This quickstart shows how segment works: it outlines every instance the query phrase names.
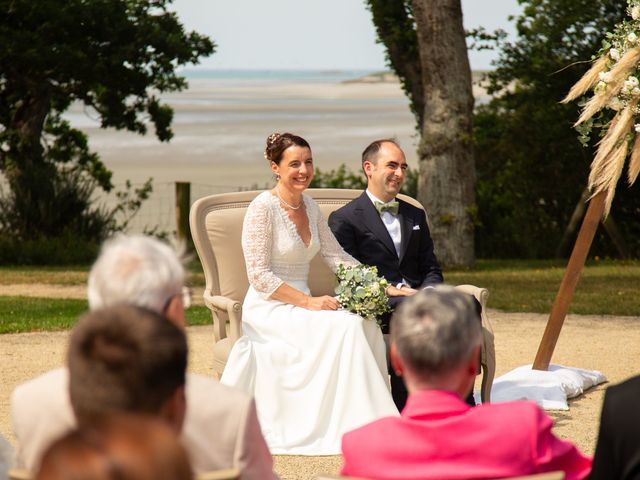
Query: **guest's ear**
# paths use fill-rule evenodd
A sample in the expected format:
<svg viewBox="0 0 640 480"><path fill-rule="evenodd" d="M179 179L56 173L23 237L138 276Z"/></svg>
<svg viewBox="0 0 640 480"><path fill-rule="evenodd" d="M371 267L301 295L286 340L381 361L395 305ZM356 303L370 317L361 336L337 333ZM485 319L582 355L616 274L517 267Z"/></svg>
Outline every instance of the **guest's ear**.
<svg viewBox="0 0 640 480"><path fill-rule="evenodd" d="M180 386L175 390L163 405L160 412L160 416L173 428L176 433L180 433L181 431L186 413L186 398L184 386Z"/></svg>
<svg viewBox="0 0 640 480"><path fill-rule="evenodd" d="M163 313L164 313L165 317L173 323L182 330L185 330L186 326L185 310L182 301L181 295L176 295L171 298L166 307Z"/></svg>
<svg viewBox="0 0 640 480"><path fill-rule="evenodd" d="M478 346L474 348L468 360L467 367L469 375L475 377L478 373L480 369L480 365L481 347L479 344Z"/></svg>
<svg viewBox="0 0 640 480"><path fill-rule="evenodd" d="M397 347L393 341L390 346L390 357L391 365L393 369L397 376L402 376L403 370L402 360L400 358L397 351Z"/></svg>

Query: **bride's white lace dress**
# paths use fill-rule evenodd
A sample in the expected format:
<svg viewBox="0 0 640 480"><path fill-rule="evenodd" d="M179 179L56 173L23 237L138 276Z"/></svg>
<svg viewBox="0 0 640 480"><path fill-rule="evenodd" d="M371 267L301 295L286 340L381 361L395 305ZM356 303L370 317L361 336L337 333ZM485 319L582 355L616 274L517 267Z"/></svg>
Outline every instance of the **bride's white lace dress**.
<svg viewBox="0 0 640 480"><path fill-rule="evenodd" d="M380 417L398 414L389 392L384 340L376 323L345 311L312 311L271 299L270 295L284 282L309 294L307 282L310 261L318 251L334 272L339 263L354 264L359 263L343 251L333 236L317 205L310 197L303 195L311 233L311 242L306 246L277 198L269 192L263 192L250 204L243 225L242 243L250 286L243 304L243 334L231 351L221 382L240 388L254 395L262 431L273 454L324 455L339 454L342 434Z"/></svg>

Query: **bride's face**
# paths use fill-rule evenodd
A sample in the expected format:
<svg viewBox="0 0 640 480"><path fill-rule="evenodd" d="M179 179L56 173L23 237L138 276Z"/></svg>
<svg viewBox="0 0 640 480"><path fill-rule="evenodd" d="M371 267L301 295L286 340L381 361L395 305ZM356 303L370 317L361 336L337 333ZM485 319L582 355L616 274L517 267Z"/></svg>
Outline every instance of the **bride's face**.
<svg viewBox="0 0 640 480"><path fill-rule="evenodd" d="M313 177L314 172L313 161L310 149L305 147L291 146L284 151L279 165L272 162L271 166L275 174L280 176L279 186L293 192L306 190Z"/></svg>

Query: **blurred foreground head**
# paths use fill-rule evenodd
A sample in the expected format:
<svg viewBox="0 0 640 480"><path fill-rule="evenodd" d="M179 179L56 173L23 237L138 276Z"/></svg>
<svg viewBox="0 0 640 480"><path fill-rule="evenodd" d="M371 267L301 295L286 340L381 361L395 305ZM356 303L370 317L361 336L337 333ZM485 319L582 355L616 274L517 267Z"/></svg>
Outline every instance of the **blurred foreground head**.
<svg viewBox="0 0 640 480"><path fill-rule="evenodd" d="M68 433L50 446L43 457L35 480L191 480L193 477L186 452L179 442L176 433L164 423L154 418L138 415L119 415L103 418L100 422Z"/></svg>
<svg viewBox="0 0 640 480"><path fill-rule="evenodd" d="M184 327L185 323L184 314L183 291L185 272L180 255L169 245L155 238L142 235L123 235L116 236L104 242L99 256L90 271L88 282L88 297L90 309L95 309L118 305L133 305L146 308L162 314L178 325Z"/></svg>
<svg viewBox="0 0 640 480"><path fill-rule="evenodd" d="M478 311L471 297L444 284L437 287L423 290L405 301L395 312L391 325L391 341L395 357L401 361L398 367L404 375L415 378L419 383L424 382L435 385L446 383L448 377L459 374L461 369L466 373L469 362L476 363L476 367L470 373L470 378L474 379L477 368L477 353L481 343L482 334Z"/></svg>
<svg viewBox="0 0 640 480"><path fill-rule="evenodd" d="M91 424L104 415L119 413L143 413L163 418L177 431L181 429L186 407L184 390L187 362L187 342L183 330L153 311L141 308L123 305L91 311L83 316L72 330L68 351L69 385L70 399L76 418L81 426Z"/></svg>

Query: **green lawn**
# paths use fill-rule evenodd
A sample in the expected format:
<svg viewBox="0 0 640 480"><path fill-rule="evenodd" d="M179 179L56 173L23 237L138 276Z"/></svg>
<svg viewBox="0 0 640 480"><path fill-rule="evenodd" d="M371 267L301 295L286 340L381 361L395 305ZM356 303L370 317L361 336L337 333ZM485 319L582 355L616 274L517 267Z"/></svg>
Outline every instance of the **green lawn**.
<svg viewBox="0 0 640 480"><path fill-rule="evenodd" d="M33 283L63 285L86 285L89 268L88 266L41 267L33 267L29 266L21 267L16 267L0 266L0 285L22 284ZM194 286L201 286L205 285L203 272L198 263L189 269L187 284Z"/></svg>
<svg viewBox="0 0 640 480"><path fill-rule="evenodd" d="M88 309L87 300L67 299L33 298L29 297L8 297L0 296L0 333L15 333L39 331L67 330ZM205 306L193 306L186 311L188 325L204 325L211 324L211 313Z"/></svg>
<svg viewBox="0 0 640 480"><path fill-rule="evenodd" d="M490 290L489 307L507 311L549 313L564 272L566 261L479 261L474 270L468 270L445 272L445 279L448 283L457 284L470 283ZM640 297L638 293L640 285L640 261L592 261L584 268L570 308L570 312L580 314L602 314L640 316Z"/></svg>
<svg viewBox="0 0 640 480"><path fill-rule="evenodd" d="M489 307L507 311L549 313L563 274L566 261L526 261L480 260L474 269L446 271L445 278L448 283L455 284L469 283L488 288L490 292ZM579 314L602 314L640 316L640 261L604 261L590 261L583 271L570 311ZM84 300L7 297L0 296L0 333L67 329L88 306ZM3 285L18 283L36 283L74 285L86 285L88 267L70 267L35 268L31 267L0 267L0 292ZM195 306L187 311L187 319L190 325L210 324L211 320L210 312L203 306ZM191 285L204 285L204 280L199 265L192 265L187 283Z"/></svg>

